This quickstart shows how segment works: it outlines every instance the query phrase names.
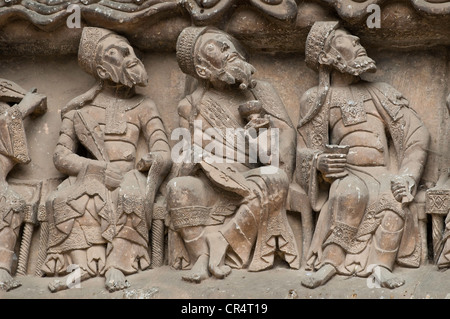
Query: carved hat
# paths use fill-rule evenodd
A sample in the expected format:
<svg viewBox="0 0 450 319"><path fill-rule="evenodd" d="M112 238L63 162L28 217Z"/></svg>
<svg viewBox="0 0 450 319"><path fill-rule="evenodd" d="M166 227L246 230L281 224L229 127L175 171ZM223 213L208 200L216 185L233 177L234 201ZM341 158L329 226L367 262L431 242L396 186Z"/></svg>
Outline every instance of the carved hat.
<svg viewBox="0 0 450 319"><path fill-rule="evenodd" d="M314 23L309 33L306 41L305 54L305 61L307 66L317 71L319 70L319 57L320 53L324 50L327 40L332 33L340 26L338 21L320 21Z"/></svg>
<svg viewBox="0 0 450 319"><path fill-rule="evenodd" d="M188 27L183 29L179 36L177 40L176 47L176 53L177 59L179 66L184 73L192 76L196 76L195 63L195 45L200 36L206 33L212 27Z"/></svg>
<svg viewBox="0 0 450 319"><path fill-rule="evenodd" d="M95 76L95 71L101 57L100 53L101 45L102 41L111 36L120 37L112 31L106 29L94 27L84 27L82 33L78 53L78 60L80 67L88 73Z"/></svg>
<svg viewBox="0 0 450 319"><path fill-rule="evenodd" d="M197 62L196 45L201 36L207 33L215 33L224 36L233 43L236 48L242 55L246 59L248 58L246 52L239 42L234 38L225 32L221 30L214 27L207 26L203 27L197 27L188 27L183 30L178 37L176 47L176 53L177 59L179 66L184 73L195 77L197 75L195 66Z"/></svg>

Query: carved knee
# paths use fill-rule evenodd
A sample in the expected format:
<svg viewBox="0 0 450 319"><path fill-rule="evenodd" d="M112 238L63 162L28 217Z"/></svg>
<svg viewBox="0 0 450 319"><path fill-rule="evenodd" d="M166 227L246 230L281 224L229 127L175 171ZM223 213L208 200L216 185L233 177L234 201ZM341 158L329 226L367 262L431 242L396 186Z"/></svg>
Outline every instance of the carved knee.
<svg viewBox="0 0 450 319"><path fill-rule="evenodd" d="M331 198L332 196L332 206L336 209L337 213L344 222L354 226L358 226L363 216L369 198L369 194L366 185L359 179L352 177L347 177L340 181L332 191Z"/></svg>
<svg viewBox="0 0 450 319"><path fill-rule="evenodd" d="M388 210L387 210L382 220L381 226L384 230L392 232L394 232L398 231L402 229L404 225L404 221L403 220L399 215L392 211Z"/></svg>
<svg viewBox="0 0 450 319"><path fill-rule="evenodd" d="M194 177L187 176L183 177L178 177L173 179L168 182L167 187L167 203L169 210L169 212L171 208L177 208L191 206L201 206L206 205L206 192L204 183L199 179Z"/></svg>

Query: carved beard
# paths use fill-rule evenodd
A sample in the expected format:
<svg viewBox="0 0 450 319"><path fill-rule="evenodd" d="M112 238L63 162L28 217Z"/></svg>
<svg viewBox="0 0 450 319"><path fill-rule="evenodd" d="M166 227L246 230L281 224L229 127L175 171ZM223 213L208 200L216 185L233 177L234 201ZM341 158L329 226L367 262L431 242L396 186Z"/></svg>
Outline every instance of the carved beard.
<svg viewBox="0 0 450 319"><path fill-rule="evenodd" d="M347 73L356 76L358 76L366 72L375 72L377 68L374 60L367 56L361 56L357 57L350 62L345 61L345 63L338 61L333 64L339 71L343 73Z"/></svg>
<svg viewBox="0 0 450 319"><path fill-rule="evenodd" d="M137 85L140 86L144 86L147 84L148 80L147 74L145 68L140 60L135 60L136 63L134 65L128 66L130 63L125 63L120 67L116 67L112 65L108 64L108 71L113 82L121 84L131 88Z"/></svg>
<svg viewBox="0 0 450 319"><path fill-rule="evenodd" d="M213 67L215 70L217 75L217 79L230 85L236 85L243 89L249 88L253 88L255 85L255 81L252 80L252 75L255 71L254 67L250 64L240 59L236 59L236 60L232 62L228 62L221 70Z"/></svg>
<svg viewBox="0 0 450 319"><path fill-rule="evenodd" d="M142 86L146 86L148 81L148 78L147 73L143 64L140 60L136 60L136 65L129 67L125 67L123 68L123 72L129 81L135 85Z"/></svg>

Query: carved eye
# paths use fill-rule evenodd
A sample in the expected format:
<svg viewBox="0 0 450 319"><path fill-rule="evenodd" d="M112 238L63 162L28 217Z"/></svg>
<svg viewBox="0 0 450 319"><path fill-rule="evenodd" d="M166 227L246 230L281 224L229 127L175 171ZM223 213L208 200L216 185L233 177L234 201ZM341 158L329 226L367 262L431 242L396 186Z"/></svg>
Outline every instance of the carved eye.
<svg viewBox="0 0 450 319"><path fill-rule="evenodd" d="M109 55L112 56L116 56L117 52L117 50L115 49L110 49L108 52Z"/></svg>
<svg viewBox="0 0 450 319"><path fill-rule="evenodd" d="M208 44L206 47L206 48L208 52L212 52L214 49L214 45L212 44Z"/></svg>

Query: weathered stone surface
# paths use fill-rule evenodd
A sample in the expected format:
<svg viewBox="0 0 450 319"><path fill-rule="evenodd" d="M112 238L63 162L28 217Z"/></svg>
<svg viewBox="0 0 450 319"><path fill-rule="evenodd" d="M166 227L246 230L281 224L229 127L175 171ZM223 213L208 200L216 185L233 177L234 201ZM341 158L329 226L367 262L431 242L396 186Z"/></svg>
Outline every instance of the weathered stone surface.
<svg viewBox="0 0 450 319"><path fill-rule="evenodd" d="M357 1L300 1L297 5L291 0L282 0L280 6L290 7L281 17L271 13L277 11L276 6L267 6L268 11L259 6L265 0L251 0L252 5L239 3L232 0L220 0L217 5L222 9L197 7L196 0L181 1L169 0L149 0L139 4L128 1L101 0L90 3L74 2L81 9L81 26L95 26L109 28L127 36L132 43L143 50L174 51L177 37L182 28L192 23L219 26L240 40L252 50L269 51L302 52L308 32L314 21L338 19L342 19L349 30L366 41L378 47L391 48L427 48L438 45L449 45L450 33L450 24L449 1L438 3L422 0L404 0L399 2L373 1L361 3ZM75 54L80 34L80 30L67 30L66 21L73 12L67 10L68 3L62 1L51 5L41 1L28 1L27 5L17 1L0 7L0 29L4 35L0 39L0 43L8 43L8 46L1 46L0 54L24 54L32 49L34 53L48 55L70 53ZM366 22L372 12L366 10L368 5L379 3L381 10L381 29L368 29ZM49 31L52 35L52 41L45 41ZM184 9L192 7L197 8L192 11Z"/></svg>
<svg viewBox="0 0 450 319"><path fill-rule="evenodd" d="M156 256L152 269L127 277L133 286L124 292L108 292L97 278L82 283L88 298L214 298L218 297L321 298L384 298L448 298L448 286L437 268L446 269L450 263L448 243L450 224L447 215L450 190L448 186L450 117L449 99L450 67L450 0L404 0L398 1L376 0L312 0L304 1L282 0L93 0L79 1L45 0L0 0L0 61L1 77L19 84L26 91L35 88L47 98L47 113L28 117L23 120L30 163L17 163L6 177L11 190L23 197L26 204L21 213L24 223L17 238L10 274L31 275L10 281L10 277L0 276L6 293L0 292L6 298L14 296L26 298L23 288L34 293L33 297L51 298L46 287L53 279L33 277L44 275L40 266L46 255L45 235L48 231L46 199L67 176L66 171L57 170L52 160L62 124L61 111L72 99L89 91L96 82L78 66L77 56L83 27L99 27L113 31L127 39L144 65L149 79L149 86L136 88L137 93L150 97L155 103L166 130L168 144L173 148L178 141L170 136L180 125L178 104L195 89L195 82L182 71L176 57L177 40L183 29L192 26L210 26L222 30L239 41L248 53L248 62L257 70L251 78L271 85L285 107L288 119L296 125L301 118L301 102L303 94L319 83L317 74L305 64L306 39L316 21L339 21L352 34L359 36L361 43L377 64L377 72L361 74L362 80L372 83L384 82L395 88L409 103L409 107L423 122L430 134L430 141L426 149L428 156L411 209L412 214L416 217L421 236L414 245L422 247L421 255L414 255L415 260L421 260L419 269L407 270L395 265L394 274L405 275L406 281L403 287L395 290L368 290L365 278L352 278L347 281L338 276L323 287L318 287L313 291L301 286L300 279L313 276L305 270L307 255L318 216L307 204L308 196L301 187L290 187L291 195L286 198L287 220L293 232L290 242L297 245L301 270L288 270L287 264L279 260L286 256L278 251L272 269L267 272L254 274L235 270L223 281L202 278L203 282L194 289L192 284L180 281L187 273L167 268L181 251L173 249L175 236L163 195L154 206L152 229L147 243L160 248L148 251ZM244 128L251 124L267 127L267 119L258 112L253 114L251 107L260 105L248 100L247 113L237 116ZM151 157L146 157L146 144L140 138L136 148L137 167L148 169ZM66 22L73 12L67 10L70 3L80 6L80 28L68 28ZM373 12L366 7L372 4L380 6L380 28L368 28L367 21ZM84 296L80 289L57 293L61 298ZM209 170L211 180L220 180L224 175ZM296 166L305 165L305 157L297 156ZM184 269L193 264L192 260L176 265ZM225 100L234 102L239 93L228 99L223 96L218 102ZM282 289L274 286L281 281L286 282ZM238 287L235 293L226 283ZM242 84L251 85L252 81L248 79ZM162 183L163 191L170 178ZM118 149L111 152L116 155L122 152ZM0 233L4 224L3 219L0 223ZM111 289L125 289L125 285ZM353 289L351 294L344 290Z"/></svg>

